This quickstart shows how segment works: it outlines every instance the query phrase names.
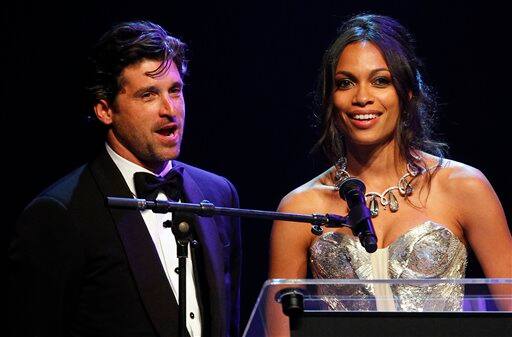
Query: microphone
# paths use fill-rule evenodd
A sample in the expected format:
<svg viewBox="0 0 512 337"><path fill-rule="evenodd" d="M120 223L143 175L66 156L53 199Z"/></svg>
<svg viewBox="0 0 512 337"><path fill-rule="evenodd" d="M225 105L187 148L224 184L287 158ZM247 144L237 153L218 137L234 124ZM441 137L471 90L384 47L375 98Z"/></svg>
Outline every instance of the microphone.
<svg viewBox="0 0 512 337"><path fill-rule="evenodd" d="M353 177L348 177L339 184L339 193L341 198L347 201L349 212L347 218L347 223L350 228L352 228L353 233L358 236L361 244L369 254L377 251L377 238L371 219L371 214L366 204L365 197L366 188L364 184L360 179Z"/></svg>

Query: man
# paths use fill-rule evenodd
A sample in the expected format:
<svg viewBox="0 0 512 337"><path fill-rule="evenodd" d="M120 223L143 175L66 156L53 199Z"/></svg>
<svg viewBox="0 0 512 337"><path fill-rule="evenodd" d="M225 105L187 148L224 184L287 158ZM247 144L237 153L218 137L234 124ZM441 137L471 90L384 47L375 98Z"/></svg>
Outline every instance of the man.
<svg viewBox="0 0 512 337"><path fill-rule="evenodd" d="M13 306L12 310L14 335L37 336L178 336L178 273L175 241L171 231L161 224L172 216L145 211L112 209L105 205L106 196L170 199L196 203L206 199L219 206L238 207L238 196L232 184L224 178L174 160L179 154L184 129L185 107L183 92L183 77L186 71L185 45L157 25L149 22L128 22L116 26L104 35L95 48L92 56L93 80L90 90L93 96L95 116L107 128L105 150L96 159L63 178L40 195L25 209L18 223L16 236L9 251ZM187 331L190 336L237 336L239 319L240 250L240 230L238 219L218 216L211 218L193 217L193 237L197 242L187 260ZM148 191L143 182L151 179L155 191ZM170 183L161 183L167 177Z"/></svg>

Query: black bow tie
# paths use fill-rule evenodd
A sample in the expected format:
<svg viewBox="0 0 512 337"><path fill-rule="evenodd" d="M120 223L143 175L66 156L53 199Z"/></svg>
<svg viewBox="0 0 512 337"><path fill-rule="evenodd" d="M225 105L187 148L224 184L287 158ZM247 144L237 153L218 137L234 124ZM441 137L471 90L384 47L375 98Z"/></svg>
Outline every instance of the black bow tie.
<svg viewBox="0 0 512 337"><path fill-rule="evenodd" d="M134 181L137 198L151 200L155 200L159 191L164 192L168 198L174 201L177 201L183 197L183 186L182 167L173 169L163 177L156 176L152 174L143 172L138 172L134 174Z"/></svg>

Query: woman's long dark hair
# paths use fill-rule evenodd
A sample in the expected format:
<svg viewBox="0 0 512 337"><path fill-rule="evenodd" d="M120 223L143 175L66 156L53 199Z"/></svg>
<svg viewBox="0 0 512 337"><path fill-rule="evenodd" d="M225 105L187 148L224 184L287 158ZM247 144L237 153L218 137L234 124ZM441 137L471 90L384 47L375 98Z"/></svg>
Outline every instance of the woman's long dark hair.
<svg viewBox="0 0 512 337"><path fill-rule="evenodd" d="M395 135L400 154L407 162L415 163L412 150L421 150L442 158L447 145L432 139L433 125L435 121L436 105L432 90L423 81L421 62L415 54L413 38L403 26L392 18L380 15L362 14L351 18L340 27L338 37L324 55L317 96L317 104L318 108L317 123L320 129L320 137L314 148L321 148L328 159L332 163L345 154L345 145L343 139L343 133L339 126L339 116L333 105L333 94L335 86L335 72L339 58L345 47L353 42L366 41L375 44L382 52L392 75L393 84L398 94L400 105L400 111L397 128Z"/></svg>

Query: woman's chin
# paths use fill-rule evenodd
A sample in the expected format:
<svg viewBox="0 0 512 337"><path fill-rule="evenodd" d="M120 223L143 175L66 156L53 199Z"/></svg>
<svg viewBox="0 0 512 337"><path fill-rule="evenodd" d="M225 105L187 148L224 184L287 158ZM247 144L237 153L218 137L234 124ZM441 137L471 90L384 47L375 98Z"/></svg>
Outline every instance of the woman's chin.
<svg viewBox="0 0 512 337"><path fill-rule="evenodd" d="M368 135L353 137L349 139L347 139L347 146L373 147L386 146L393 141L393 137L387 136L388 137L383 137L379 135L374 135L368 134Z"/></svg>

